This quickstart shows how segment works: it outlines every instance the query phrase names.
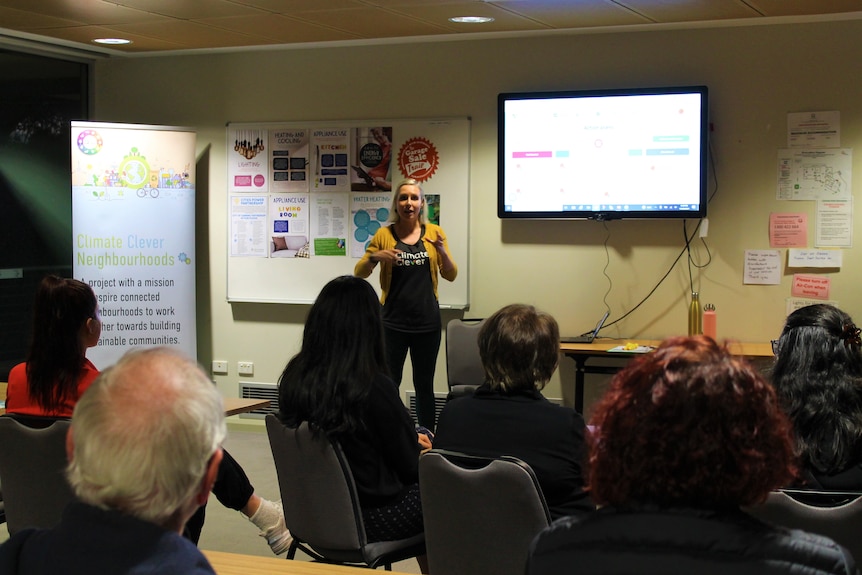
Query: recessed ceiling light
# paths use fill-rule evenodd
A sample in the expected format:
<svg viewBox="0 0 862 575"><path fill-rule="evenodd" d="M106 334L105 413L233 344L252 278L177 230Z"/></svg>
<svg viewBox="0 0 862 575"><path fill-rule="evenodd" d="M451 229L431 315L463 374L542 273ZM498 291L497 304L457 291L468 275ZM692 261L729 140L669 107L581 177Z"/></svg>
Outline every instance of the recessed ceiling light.
<svg viewBox="0 0 862 575"><path fill-rule="evenodd" d="M494 18L489 17L473 16L463 16L459 17L455 17L449 18L449 21L456 23L484 23L493 22Z"/></svg>
<svg viewBox="0 0 862 575"><path fill-rule="evenodd" d="M92 40L94 43L108 45L121 45L128 44L132 43L131 40L120 38L100 38Z"/></svg>

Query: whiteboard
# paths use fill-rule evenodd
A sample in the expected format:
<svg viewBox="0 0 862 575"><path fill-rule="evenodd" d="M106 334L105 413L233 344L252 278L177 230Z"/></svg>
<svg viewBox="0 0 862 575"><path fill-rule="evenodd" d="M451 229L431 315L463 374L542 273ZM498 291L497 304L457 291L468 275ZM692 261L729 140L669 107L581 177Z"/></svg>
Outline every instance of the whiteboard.
<svg viewBox="0 0 862 575"><path fill-rule="evenodd" d="M391 154L389 177L393 187L406 176L419 179L426 198L437 202L439 222L447 237L450 251L459 269L455 282L438 279L439 306L444 309L469 309L469 186L470 118L445 118L439 119L365 120L268 123L229 123L227 127L228 189L227 302L311 304L326 283L338 275L350 275L371 234L357 216L364 198L381 199L385 193L387 212L392 191L368 186L355 168L365 147L362 139L371 127L391 127ZM301 224L306 233L310 249L282 258L275 241L279 230L286 230L288 224ZM309 204L304 220L280 222L275 214L281 211L273 202L290 200ZM328 161L322 148L341 148L348 160ZM303 157L307 158L305 173L280 171ZM368 279L379 292L379 266ZM336 145L315 145L334 133ZM291 140L283 135L305 135ZM331 202L333 207L316 207Z"/></svg>

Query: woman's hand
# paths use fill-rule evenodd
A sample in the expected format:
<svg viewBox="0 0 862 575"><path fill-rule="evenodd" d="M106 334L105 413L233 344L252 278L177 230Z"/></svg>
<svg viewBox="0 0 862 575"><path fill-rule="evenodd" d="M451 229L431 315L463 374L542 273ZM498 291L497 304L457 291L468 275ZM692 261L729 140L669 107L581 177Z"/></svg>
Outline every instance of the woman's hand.
<svg viewBox="0 0 862 575"><path fill-rule="evenodd" d="M380 262L387 262L394 265L397 265L397 263L400 259L400 255L401 251L396 249L392 249L388 250L380 250L374 253L369 259L375 263Z"/></svg>

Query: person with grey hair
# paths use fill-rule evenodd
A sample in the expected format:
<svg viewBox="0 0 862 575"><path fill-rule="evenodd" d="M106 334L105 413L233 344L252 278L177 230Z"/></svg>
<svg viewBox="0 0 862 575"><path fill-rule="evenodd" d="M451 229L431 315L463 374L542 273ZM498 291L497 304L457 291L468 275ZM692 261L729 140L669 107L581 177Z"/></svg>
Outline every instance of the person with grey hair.
<svg viewBox="0 0 862 575"><path fill-rule="evenodd" d="M555 318L531 305L513 304L504 307L486 319L479 331L478 344L486 381L472 395L450 400L441 412L433 447L486 457L513 456L525 461L535 472L553 518L592 511L594 506L584 489L585 475L585 423L581 415L572 409L551 403L540 393L557 368L559 357L559 329Z"/></svg>
<svg viewBox="0 0 862 575"><path fill-rule="evenodd" d="M104 371L76 404L67 441L68 464L67 477L78 499L67 507L59 524L51 529L19 531L0 547L0 573L26 575L114 573L193 574L214 573L207 560L191 541L180 535L186 522L207 500L218 472L226 430L222 399L215 386L195 362L169 347L127 352L116 365Z"/></svg>
<svg viewBox="0 0 862 575"><path fill-rule="evenodd" d="M354 276L368 278L379 263L381 268L379 278L381 289L382 316L389 374L393 381L400 387L406 356L410 353L416 399L416 411L419 425L433 431L435 423L434 377L441 339L441 321L438 298L438 276L453 282L457 275L457 266L449 251L447 238L442 228L427 219L427 202L419 181L408 178L398 184L393 195L387 226L378 229L370 241L363 256L355 265Z"/></svg>

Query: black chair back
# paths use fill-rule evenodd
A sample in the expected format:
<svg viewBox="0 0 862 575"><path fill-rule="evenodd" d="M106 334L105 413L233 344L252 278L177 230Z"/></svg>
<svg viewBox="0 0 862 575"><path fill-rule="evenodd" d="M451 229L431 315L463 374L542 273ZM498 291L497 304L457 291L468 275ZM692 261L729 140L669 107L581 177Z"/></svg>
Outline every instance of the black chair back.
<svg viewBox="0 0 862 575"><path fill-rule="evenodd" d="M76 499L65 477L65 469L67 465L66 446L66 435L70 425L70 420L40 418L40 427L29 427L17 420L17 416L7 414L0 417L0 480L2 486L6 520L10 536L28 527L49 528L58 523L67 504Z"/></svg>
<svg viewBox="0 0 862 575"><path fill-rule="evenodd" d="M450 451L433 449L420 457L419 471L429 569L434 575L474 575L478 573L492 573L496 575L524 575L531 541L542 529L550 524L550 514L536 477L529 465L517 458L506 456L495 458L477 457Z"/></svg>

